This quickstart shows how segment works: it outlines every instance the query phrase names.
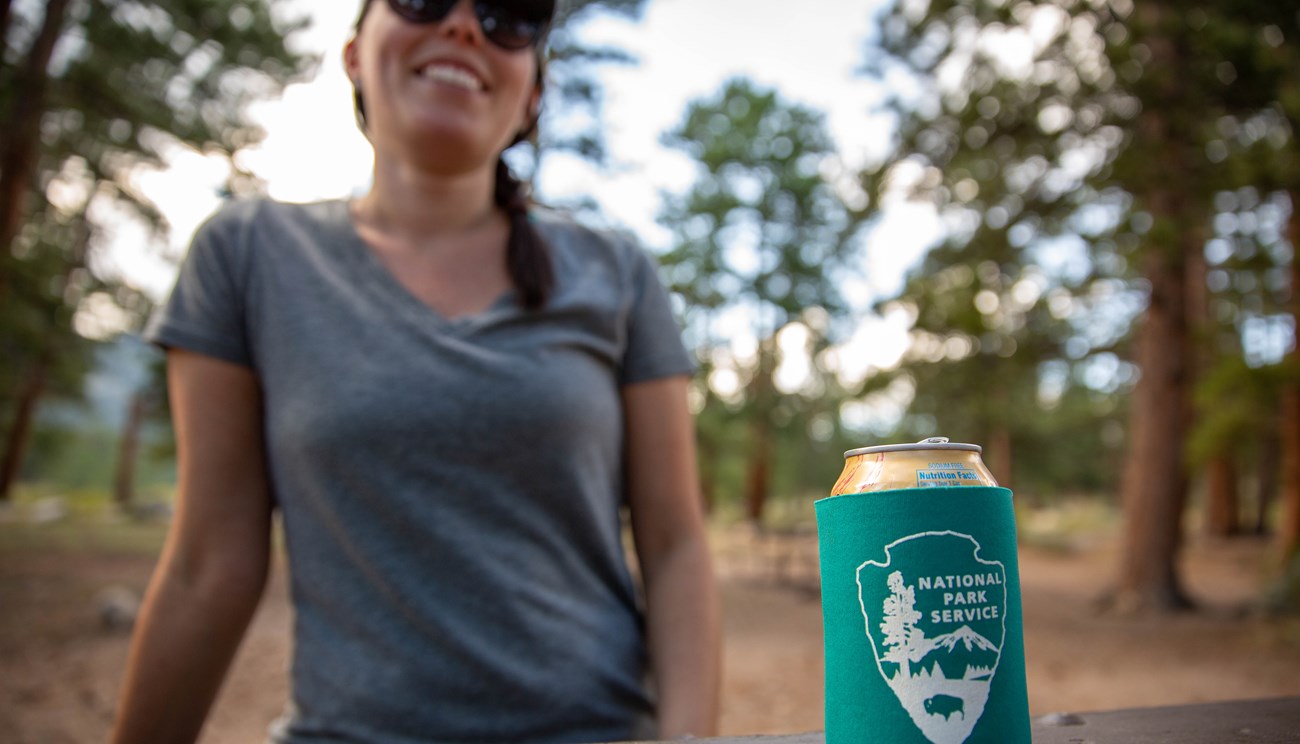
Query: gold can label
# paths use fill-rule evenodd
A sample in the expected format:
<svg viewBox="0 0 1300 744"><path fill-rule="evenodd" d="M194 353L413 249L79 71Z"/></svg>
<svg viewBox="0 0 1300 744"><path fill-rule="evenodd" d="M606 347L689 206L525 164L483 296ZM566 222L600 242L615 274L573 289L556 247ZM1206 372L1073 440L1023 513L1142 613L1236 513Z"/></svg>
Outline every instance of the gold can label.
<svg viewBox="0 0 1300 744"><path fill-rule="evenodd" d="M998 486L997 482L980 458L982 448L974 444L953 443L943 437L933 437L914 444L886 445L849 450L845 455L845 467L831 492L831 496L907 488L967 486Z"/></svg>

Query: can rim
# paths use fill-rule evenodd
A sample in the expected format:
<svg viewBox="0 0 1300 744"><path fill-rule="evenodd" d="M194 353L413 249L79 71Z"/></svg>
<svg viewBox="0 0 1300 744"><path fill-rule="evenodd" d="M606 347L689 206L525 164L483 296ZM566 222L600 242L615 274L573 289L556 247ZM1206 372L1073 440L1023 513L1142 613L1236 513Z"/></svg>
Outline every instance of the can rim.
<svg viewBox="0 0 1300 744"><path fill-rule="evenodd" d="M934 441L928 440L916 443L883 445L865 447L848 450L843 454L846 459L856 456L889 452L935 450L958 451L965 451L982 453L982 447L974 444L960 443L951 443L946 440Z"/></svg>

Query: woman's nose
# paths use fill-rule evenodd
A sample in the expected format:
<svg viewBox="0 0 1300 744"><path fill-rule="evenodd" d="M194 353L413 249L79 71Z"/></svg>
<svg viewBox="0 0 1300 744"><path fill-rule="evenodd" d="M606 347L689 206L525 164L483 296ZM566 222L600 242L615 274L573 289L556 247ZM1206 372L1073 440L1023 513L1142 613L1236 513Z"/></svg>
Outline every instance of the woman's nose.
<svg viewBox="0 0 1300 744"><path fill-rule="evenodd" d="M483 40L482 31L473 7L473 0L459 0L452 8L448 15L440 24L442 33L450 37L469 43L478 43Z"/></svg>

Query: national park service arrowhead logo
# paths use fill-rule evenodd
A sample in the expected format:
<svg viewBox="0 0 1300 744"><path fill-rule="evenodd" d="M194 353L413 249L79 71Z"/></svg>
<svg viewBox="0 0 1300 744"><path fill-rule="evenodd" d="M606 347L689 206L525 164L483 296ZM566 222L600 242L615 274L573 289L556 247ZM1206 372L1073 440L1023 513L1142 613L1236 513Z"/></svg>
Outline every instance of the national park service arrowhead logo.
<svg viewBox="0 0 1300 744"><path fill-rule="evenodd" d="M868 561L857 568L859 600L879 672L920 731L934 744L959 744L967 739L984 711L1003 645L1007 604L1006 573L1003 563L981 559L979 543L969 535L949 531L921 533L902 538L885 547L885 562Z"/></svg>

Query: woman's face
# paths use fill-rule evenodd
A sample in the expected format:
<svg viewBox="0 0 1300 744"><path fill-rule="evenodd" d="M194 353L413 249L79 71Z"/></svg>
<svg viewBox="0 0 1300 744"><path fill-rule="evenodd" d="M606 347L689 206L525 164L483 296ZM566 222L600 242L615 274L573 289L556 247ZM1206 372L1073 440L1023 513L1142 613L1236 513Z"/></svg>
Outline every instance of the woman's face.
<svg viewBox="0 0 1300 744"><path fill-rule="evenodd" d="M423 168L448 173L459 173L494 165L498 155L533 118L540 92L537 88L534 49L508 50L487 42L469 0L462 0L439 22L415 25L394 14L384 0L373 0L356 36L345 48L345 63L349 76L365 98L366 133L375 147L377 158L393 157L417 163Z"/></svg>

